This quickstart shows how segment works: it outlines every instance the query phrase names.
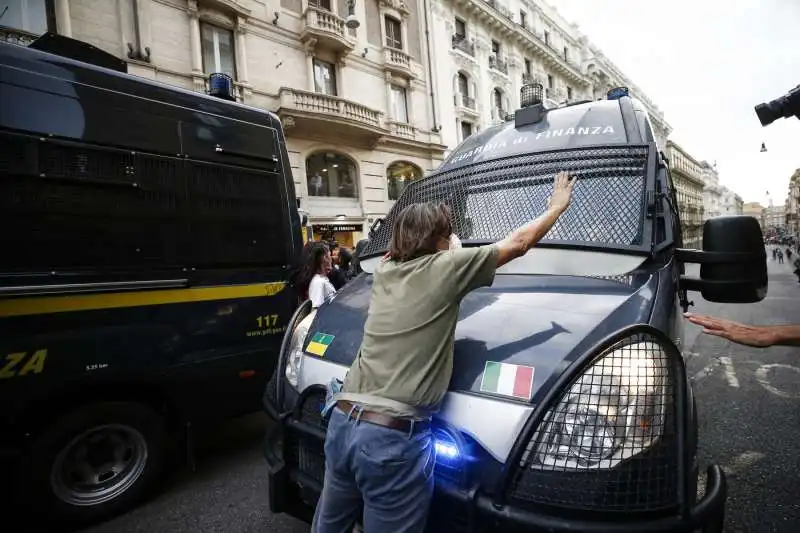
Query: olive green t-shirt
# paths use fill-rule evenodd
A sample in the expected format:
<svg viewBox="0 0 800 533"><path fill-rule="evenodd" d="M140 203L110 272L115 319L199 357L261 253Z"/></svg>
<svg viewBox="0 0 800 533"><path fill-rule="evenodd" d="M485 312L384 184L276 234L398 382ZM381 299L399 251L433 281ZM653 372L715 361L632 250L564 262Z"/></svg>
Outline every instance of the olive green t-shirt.
<svg viewBox="0 0 800 533"><path fill-rule="evenodd" d="M496 244L486 246L443 251L405 262L382 261L374 272L370 304L361 347L345 379L342 391L337 397L359 403L372 410L399 416L419 416L436 410L448 389L453 367L454 337L461 299L470 291L493 283L499 250Z"/></svg>

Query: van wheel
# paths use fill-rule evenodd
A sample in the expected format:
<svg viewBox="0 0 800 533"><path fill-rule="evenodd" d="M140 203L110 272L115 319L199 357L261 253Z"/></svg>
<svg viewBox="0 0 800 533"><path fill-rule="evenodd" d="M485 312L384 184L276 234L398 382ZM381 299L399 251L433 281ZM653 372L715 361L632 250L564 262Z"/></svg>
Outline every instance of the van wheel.
<svg viewBox="0 0 800 533"><path fill-rule="evenodd" d="M76 410L60 418L43 433L32 448L29 491L34 496L27 501L34 502L40 513L44 503L49 519L81 524L97 522L129 509L144 497L160 477L164 467L166 433L163 419L149 407L135 403L112 402L89 405Z"/></svg>

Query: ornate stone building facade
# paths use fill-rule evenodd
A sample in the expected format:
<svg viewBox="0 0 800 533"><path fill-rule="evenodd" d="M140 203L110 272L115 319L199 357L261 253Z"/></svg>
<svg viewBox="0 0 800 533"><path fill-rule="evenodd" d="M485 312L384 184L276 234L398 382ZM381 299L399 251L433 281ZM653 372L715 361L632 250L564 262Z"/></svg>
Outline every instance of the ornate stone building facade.
<svg viewBox="0 0 800 533"><path fill-rule="evenodd" d="M443 142L451 149L459 142L473 133L496 123L519 107L520 87L529 81L540 82L545 89L545 97L552 105L579 100L604 98L610 87L625 86L648 107L659 146L663 150L671 128L660 111L639 88L573 25L566 21L547 3L531 0L432 0L432 28L431 41L438 44L432 47L435 91L438 95L437 104L441 118Z"/></svg>
<svg viewBox="0 0 800 533"><path fill-rule="evenodd" d="M704 219L703 195L704 187L701 164L682 148L669 139L666 144L666 151L670 166L672 180L675 188L682 228L684 247L702 248L702 226Z"/></svg>
<svg viewBox="0 0 800 533"><path fill-rule="evenodd" d="M786 201L786 212L785 214L787 230L790 236L794 239L796 243L799 242L800 236L800 167L792 175L790 179Z"/></svg>
<svg viewBox="0 0 800 533"><path fill-rule="evenodd" d="M222 71L233 77L237 101L277 112L284 123L297 194L314 227L316 236L332 236L344 244L353 245L374 219L386 213L405 185L440 164L444 151L432 107L423 0L365 0L357 2L354 10L361 27L354 29L346 27L347 0L23 0L11 3L0 23L0 38L25 44L47 30L88 42L127 61L129 73L191 90L205 91L209 74Z"/></svg>

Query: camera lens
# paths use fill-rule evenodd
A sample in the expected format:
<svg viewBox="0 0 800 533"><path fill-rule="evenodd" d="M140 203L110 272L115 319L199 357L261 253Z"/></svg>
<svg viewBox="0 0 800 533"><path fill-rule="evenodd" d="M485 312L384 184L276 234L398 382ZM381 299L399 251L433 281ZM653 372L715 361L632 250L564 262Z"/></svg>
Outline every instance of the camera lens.
<svg viewBox="0 0 800 533"><path fill-rule="evenodd" d="M763 126L767 126L782 116L783 103L784 97L783 97L772 101L773 102L759 104L755 107L755 111L759 120Z"/></svg>

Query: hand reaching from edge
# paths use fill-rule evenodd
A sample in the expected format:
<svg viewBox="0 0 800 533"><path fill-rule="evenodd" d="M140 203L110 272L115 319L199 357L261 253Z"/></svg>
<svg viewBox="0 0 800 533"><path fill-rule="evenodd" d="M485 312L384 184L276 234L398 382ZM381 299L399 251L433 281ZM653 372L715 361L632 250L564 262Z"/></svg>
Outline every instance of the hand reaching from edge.
<svg viewBox="0 0 800 533"><path fill-rule="evenodd" d="M752 326L725 319L717 318L706 315L697 315L690 313L685 313L684 316L692 323L703 327L703 333L722 337L736 343L746 345L757 347L766 347L771 346L775 343L770 328L756 326Z"/></svg>

